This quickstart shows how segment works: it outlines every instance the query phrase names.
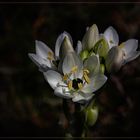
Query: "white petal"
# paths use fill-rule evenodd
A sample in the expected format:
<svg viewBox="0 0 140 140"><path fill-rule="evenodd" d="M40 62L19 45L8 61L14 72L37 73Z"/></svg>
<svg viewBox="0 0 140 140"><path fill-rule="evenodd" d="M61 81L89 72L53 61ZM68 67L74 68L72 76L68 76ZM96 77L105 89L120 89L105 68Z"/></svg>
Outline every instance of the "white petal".
<svg viewBox="0 0 140 140"><path fill-rule="evenodd" d="M83 66L82 64L82 60L75 54L77 53L69 53L69 55L68 53L64 59L63 63L62 68L64 74L69 74L71 71L73 67L77 66L78 69L76 73L75 71L75 78L77 78L81 77L82 74L81 74Z"/></svg>
<svg viewBox="0 0 140 140"><path fill-rule="evenodd" d="M70 34L64 31L64 32L59 35L56 41L55 48L55 55L58 60L59 58L59 54L61 45L63 41L66 36L68 37L72 45L73 45L73 43L72 38Z"/></svg>
<svg viewBox="0 0 140 140"><path fill-rule="evenodd" d="M28 54L28 55L33 62L39 67L51 67L52 66L50 62L51 61L46 60L48 59L45 60L43 59L39 56L35 54L31 53Z"/></svg>
<svg viewBox="0 0 140 140"><path fill-rule="evenodd" d="M97 41L99 40L99 33L98 28L96 24L93 24L86 32L83 38L82 43L84 49L92 49Z"/></svg>
<svg viewBox="0 0 140 140"><path fill-rule="evenodd" d="M35 43L36 45L36 51L37 55L45 59L47 58L49 52L51 52L54 58L54 54L50 48L45 44L41 41L37 41L36 39Z"/></svg>
<svg viewBox="0 0 140 140"><path fill-rule="evenodd" d="M95 81L94 80L96 79L90 79L90 83L88 84L86 83L82 89L80 90L86 94L91 93L93 93L95 90L95 86L94 88Z"/></svg>
<svg viewBox="0 0 140 140"><path fill-rule="evenodd" d="M52 70L48 70L48 71L43 73L46 80L54 90L57 86L58 88L58 84L61 84L66 85L64 84L63 84L62 79L62 75L57 72Z"/></svg>
<svg viewBox="0 0 140 140"><path fill-rule="evenodd" d="M123 59L124 55L124 51L117 46L113 47L109 50L109 51L105 60L105 63L106 69L109 73L113 73L118 71L121 67L124 61L124 57Z"/></svg>
<svg viewBox="0 0 140 140"><path fill-rule="evenodd" d="M64 98L69 99L73 97L70 93L68 89L69 88L63 87L57 87L54 92L54 94L60 97Z"/></svg>
<svg viewBox="0 0 140 140"><path fill-rule="evenodd" d="M112 48L114 46L118 46L119 42L119 37L117 31L111 26L107 28L104 33L104 37L105 37L108 43L110 48Z"/></svg>
<svg viewBox="0 0 140 140"><path fill-rule="evenodd" d="M99 57L98 55L94 55L90 56L87 60L85 60L84 64L84 68L89 70L90 71L90 75L97 74L99 71L100 64Z"/></svg>
<svg viewBox="0 0 140 140"><path fill-rule="evenodd" d="M97 75L91 79L89 80L91 80L90 83L85 85L81 91L85 93L92 93L96 91L104 85L107 79L107 77L103 75Z"/></svg>
<svg viewBox="0 0 140 140"><path fill-rule="evenodd" d="M124 43L122 46L125 46L121 48L125 51L126 55L128 55L134 52L134 50L135 52L138 47L138 40L134 39L130 39L125 42Z"/></svg>
<svg viewBox="0 0 140 140"><path fill-rule="evenodd" d="M101 74L102 75L96 75L94 78L94 92L101 88L106 82L107 81L107 77L105 75Z"/></svg>
<svg viewBox="0 0 140 140"><path fill-rule="evenodd" d="M74 50L69 38L66 36L65 36L63 41L61 45L59 55L60 59L64 59L65 56L69 53L74 52Z"/></svg>
<svg viewBox="0 0 140 140"><path fill-rule="evenodd" d="M88 95L90 96L85 97L80 94L77 94L73 97L75 98L72 98L73 103L74 102L83 103L88 101L95 95L93 94Z"/></svg>
<svg viewBox="0 0 140 140"><path fill-rule="evenodd" d="M81 41L78 41L77 45L75 50L78 55L79 55L82 50L82 45Z"/></svg>
<svg viewBox="0 0 140 140"><path fill-rule="evenodd" d="M135 59L140 55L140 51L136 51L134 52L127 56L127 57L123 65L126 64L126 63L131 61Z"/></svg>

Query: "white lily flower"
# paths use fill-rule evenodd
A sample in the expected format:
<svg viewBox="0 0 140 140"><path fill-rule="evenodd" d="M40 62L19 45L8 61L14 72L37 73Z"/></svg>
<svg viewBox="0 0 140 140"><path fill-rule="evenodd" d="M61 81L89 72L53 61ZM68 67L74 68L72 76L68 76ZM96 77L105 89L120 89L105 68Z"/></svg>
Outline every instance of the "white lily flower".
<svg viewBox="0 0 140 140"><path fill-rule="evenodd" d="M117 72L121 67L122 66L131 61L135 59L140 55L140 51L137 51L138 45L138 41L134 39L131 39L127 40L128 41L122 43L118 46L115 46L110 49L107 56L105 61L107 70L109 72Z"/></svg>
<svg viewBox="0 0 140 140"><path fill-rule="evenodd" d="M126 64L126 63L135 59L140 55L140 51L136 51L138 47L138 40L134 39L130 39L125 42L124 42L119 45L119 37L116 30L112 27L110 27L112 26L108 27L105 31L103 35L107 42L109 46L109 50L105 61L107 70L108 72L115 71L115 72L119 70L120 69L122 65Z"/></svg>
<svg viewBox="0 0 140 140"><path fill-rule="evenodd" d="M28 54L31 60L39 67L40 71L44 72L45 71L49 69L57 69L56 65L57 63L60 58L59 59L60 49L62 44L65 38L69 38L66 40L69 40L71 44L73 44L71 36L67 32L63 32L65 33L60 34L57 39L55 46L55 55L53 52L46 44L41 41L37 41L36 39L35 43L36 53L37 54L31 53Z"/></svg>
<svg viewBox="0 0 140 140"><path fill-rule="evenodd" d="M72 98L73 102L85 102L89 100L94 96L93 92L94 92L100 88L104 85L107 79L107 77L102 74L94 74L96 73L96 65L94 65L95 67L93 67L90 65L95 63L95 64L99 65L97 56L91 56L90 60L91 59L93 59L93 61L89 60L88 59L84 67L83 63L79 57L73 52L74 53L70 53L65 56L62 67L63 73L64 74L61 74L57 72L52 70L47 70L49 71L45 72L44 73L45 78L50 85L54 90L54 94L60 97L66 98L68 99ZM90 67L85 67L88 66Z"/></svg>

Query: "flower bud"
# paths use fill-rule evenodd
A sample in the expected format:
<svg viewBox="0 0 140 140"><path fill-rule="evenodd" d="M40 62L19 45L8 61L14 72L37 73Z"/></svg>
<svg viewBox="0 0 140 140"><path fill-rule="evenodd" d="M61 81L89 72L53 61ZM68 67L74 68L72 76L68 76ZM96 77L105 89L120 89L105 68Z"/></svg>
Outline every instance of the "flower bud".
<svg viewBox="0 0 140 140"><path fill-rule="evenodd" d="M99 39L99 32L97 27L96 24L93 24L86 32L83 38L82 43L84 49L88 49L89 50L93 48L95 44Z"/></svg>
<svg viewBox="0 0 140 140"><path fill-rule="evenodd" d="M107 41L106 42L105 38L101 37L103 38L101 39L95 44L95 48L97 48L97 53L98 53L100 57L104 57L105 58L108 53L109 49L109 47ZM98 43L99 41L99 45ZM97 44L97 45L96 46L96 44Z"/></svg>
<svg viewBox="0 0 140 140"><path fill-rule="evenodd" d="M116 46L117 47L112 47L109 51L105 61L105 64L106 68L109 73L117 72L121 67L123 62L123 55L124 55L123 51Z"/></svg>
<svg viewBox="0 0 140 140"><path fill-rule="evenodd" d="M85 50L81 52L80 55L81 59L83 60L87 58L88 58L89 54L88 50Z"/></svg>
<svg viewBox="0 0 140 140"><path fill-rule="evenodd" d="M73 52L74 52L74 50L72 45L68 37L69 36L65 36L65 37L60 48L60 54L59 55L61 59L65 59L64 58L68 53Z"/></svg>
<svg viewBox="0 0 140 140"><path fill-rule="evenodd" d="M96 122L98 117L98 108L96 107L92 108L88 108L86 111L86 122L89 126L93 126Z"/></svg>

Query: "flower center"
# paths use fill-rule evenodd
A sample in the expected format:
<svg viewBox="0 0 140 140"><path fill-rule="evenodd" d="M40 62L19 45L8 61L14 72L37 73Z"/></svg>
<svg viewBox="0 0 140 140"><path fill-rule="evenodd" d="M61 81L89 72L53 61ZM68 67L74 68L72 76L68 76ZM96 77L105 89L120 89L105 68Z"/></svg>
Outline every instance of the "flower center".
<svg viewBox="0 0 140 140"><path fill-rule="evenodd" d="M77 78L77 79L72 80L72 87L77 90L81 88L82 88L83 84L83 81L81 79Z"/></svg>

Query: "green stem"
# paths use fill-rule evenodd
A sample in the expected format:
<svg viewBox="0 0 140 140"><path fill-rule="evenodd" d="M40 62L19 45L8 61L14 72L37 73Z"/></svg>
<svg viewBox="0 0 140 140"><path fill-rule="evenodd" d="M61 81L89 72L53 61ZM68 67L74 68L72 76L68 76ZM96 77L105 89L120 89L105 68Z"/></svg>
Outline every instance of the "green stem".
<svg viewBox="0 0 140 140"><path fill-rule="evenodd" d="M81 111L81 104L72 102L72 100L70 103L70 100L63 99L63 105L64 113L68 121L68 126L67 133L74 137L86 137L87 133L84 124L85 126L85 115L83 111ZM71 110L72 105L74 107L74 111L72 113Z"/></svg>

